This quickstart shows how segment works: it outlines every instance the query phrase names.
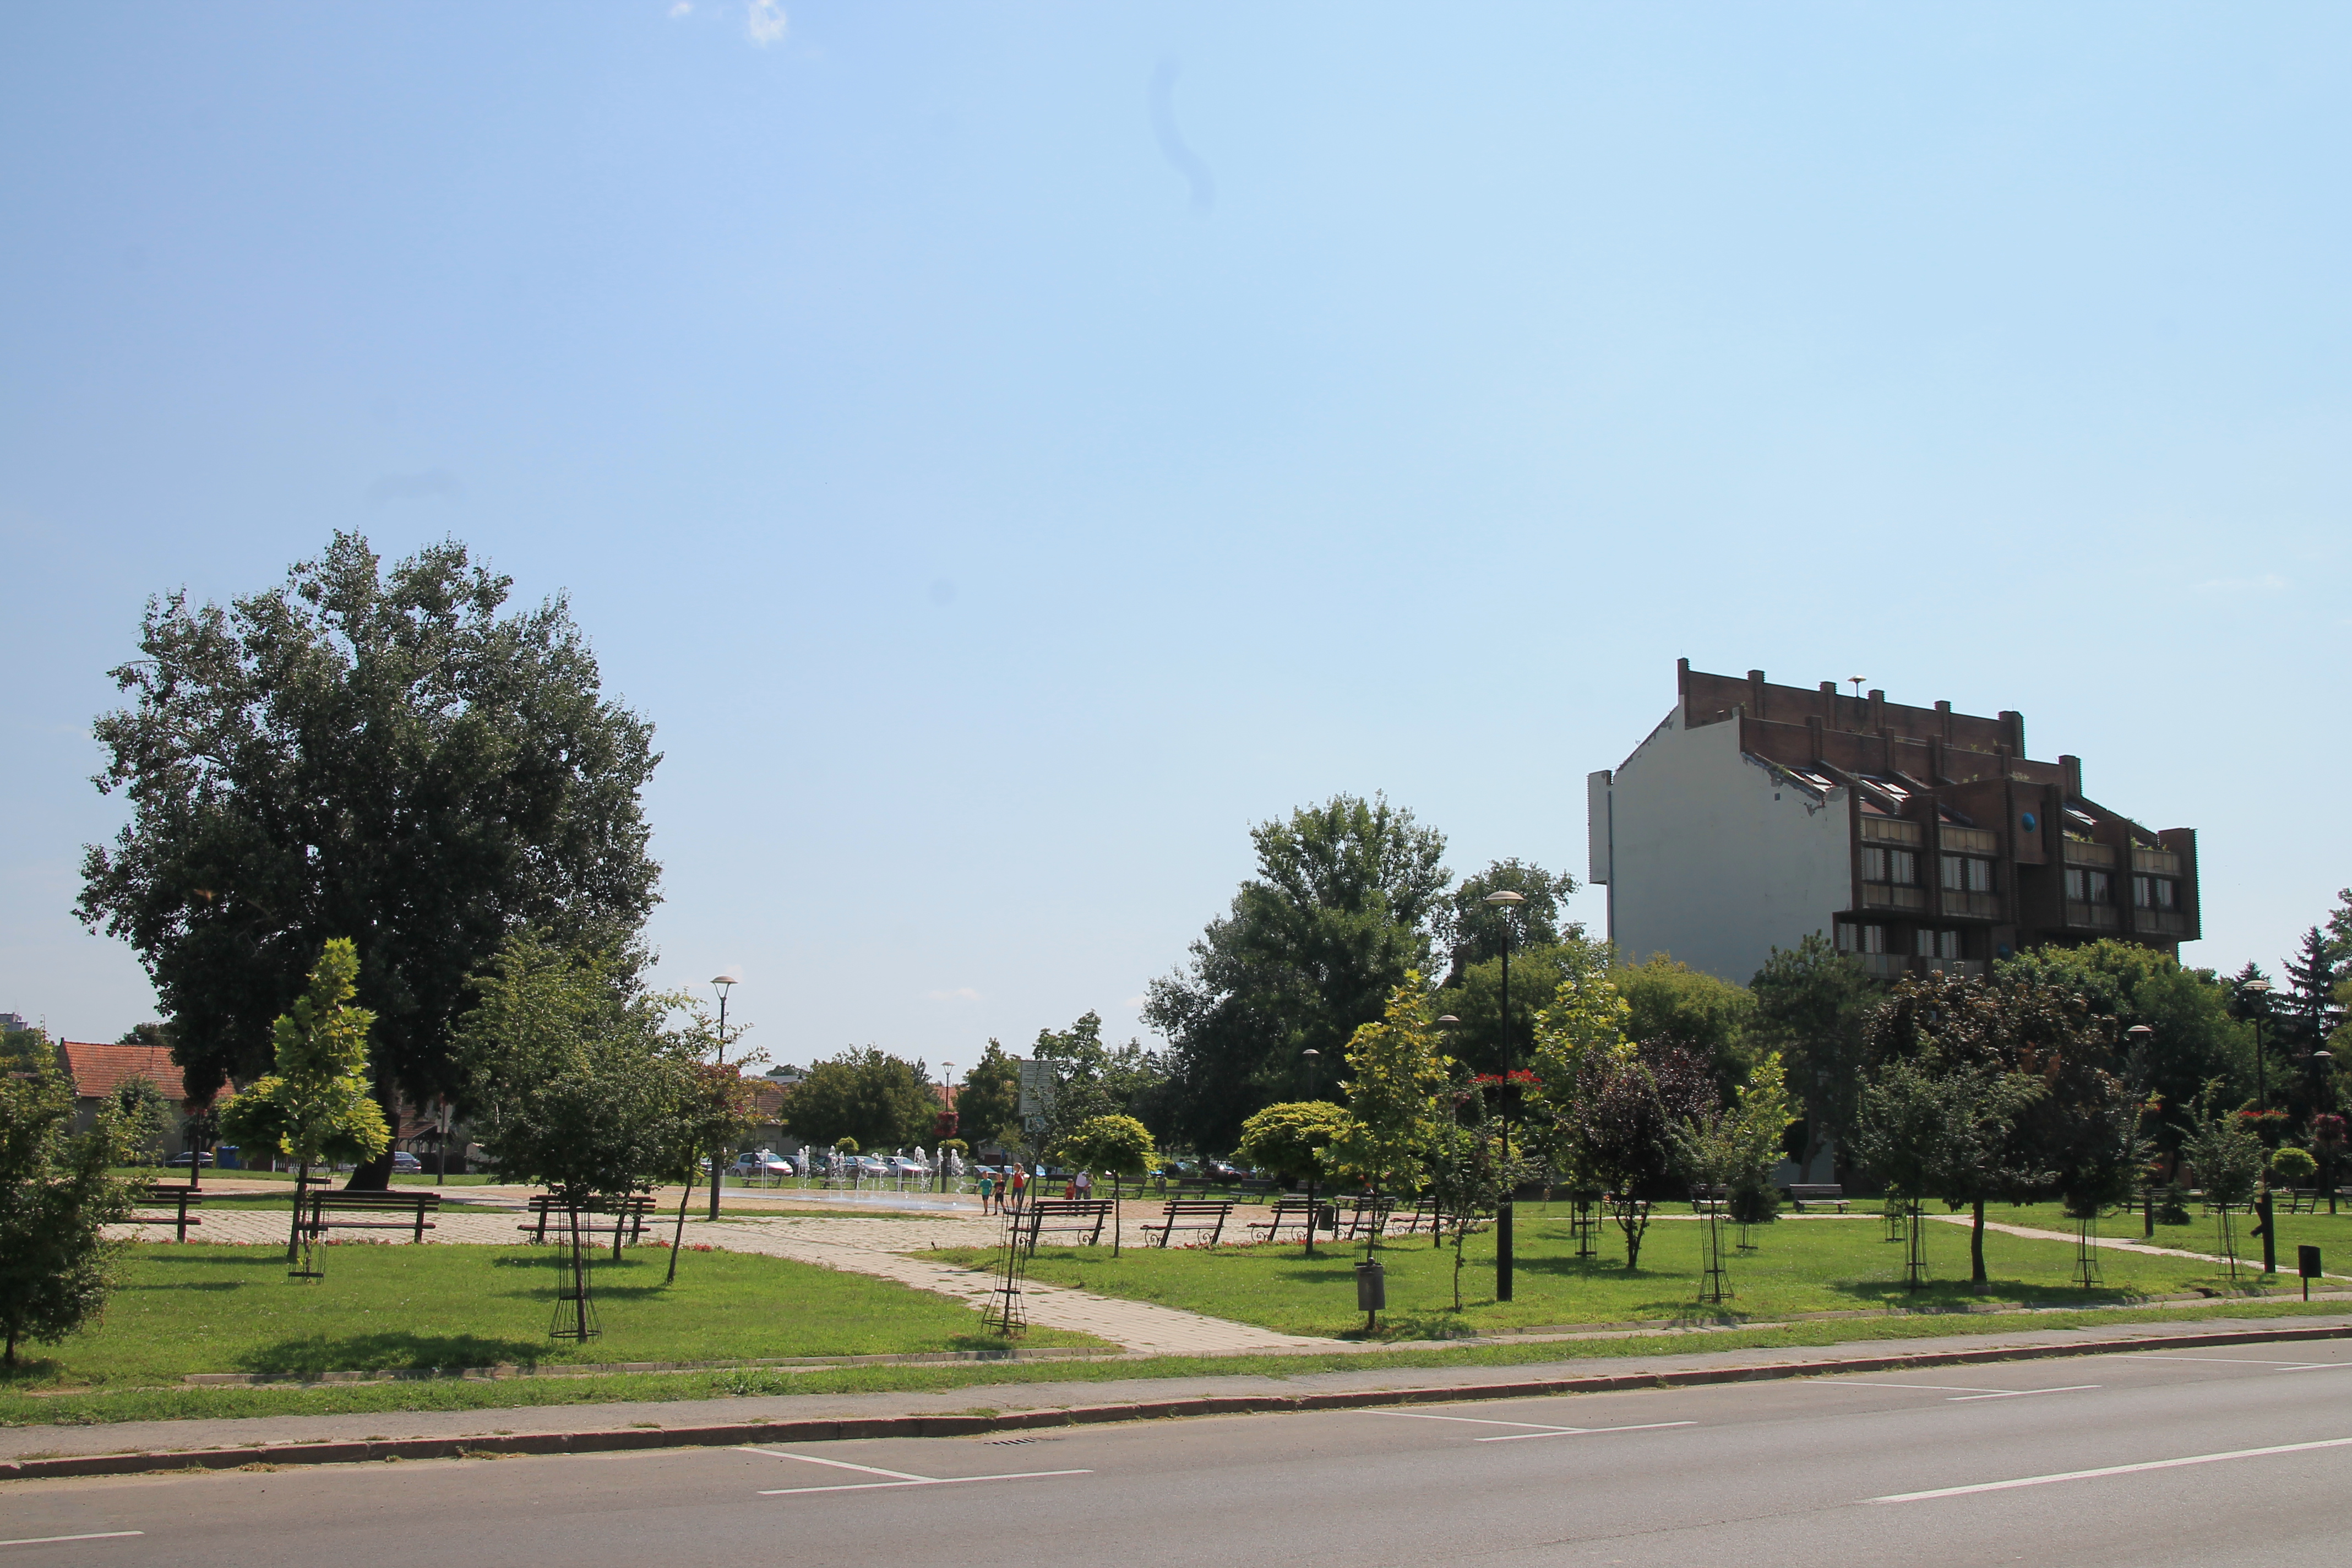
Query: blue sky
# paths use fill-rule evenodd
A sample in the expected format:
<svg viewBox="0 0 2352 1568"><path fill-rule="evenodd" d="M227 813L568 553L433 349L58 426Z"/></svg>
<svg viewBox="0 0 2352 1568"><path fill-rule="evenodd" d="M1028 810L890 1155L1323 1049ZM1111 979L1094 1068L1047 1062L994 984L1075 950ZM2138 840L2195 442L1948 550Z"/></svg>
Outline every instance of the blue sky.
<svg viewBox="0 0 2352 1568"><path fill-rule="evenodd" d="M2023 710L2032 754L2080 753L2091 795L2153 826L2200 828L2208 933L2192 962L2272 963L2352 877L2346 815L2347 184L2352 14L2325 6L920 6L917 5L19 5L0 13L0 544L10 628L0 790L0 1006L103 1038L152 1012L134 957L71 920L80 846L118 826L88 733L150 592L249 593L349 528L393 555L454 533L514 576L521 599L567 592L615 690L656 722L666 760L647 799L667 895L652 931L672 984L741 965L737 1004L773 1058L798 1061L869 1041L940 1064L1097 1009L1125 1037L1140 996L1249 872L1248 826L1336 791L1383 792L1447 834L1457 873L1511 853L1582 873L1584 773L1617 763L1672 703L1674 659L1803 684L1862 674L1898 700Z"/></svg>

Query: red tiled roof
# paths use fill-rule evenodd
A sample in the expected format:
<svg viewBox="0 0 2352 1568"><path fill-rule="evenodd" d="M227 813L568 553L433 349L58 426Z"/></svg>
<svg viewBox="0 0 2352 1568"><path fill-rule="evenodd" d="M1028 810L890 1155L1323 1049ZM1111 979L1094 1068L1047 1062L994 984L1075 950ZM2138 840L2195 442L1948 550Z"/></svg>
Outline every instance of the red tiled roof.
<svg viewBox="0 0 2352 1568"><path fill-rule="evenodd" d="M120 1084L128 1079L144 1077L155 1082L166 1099L176 1103L184 1099L185 1089L182 1072L164 1047L136 1045L58 1041L58 1048L63 1063L74 1080L77 1097L86 1099L110 1097Z"/></svg>

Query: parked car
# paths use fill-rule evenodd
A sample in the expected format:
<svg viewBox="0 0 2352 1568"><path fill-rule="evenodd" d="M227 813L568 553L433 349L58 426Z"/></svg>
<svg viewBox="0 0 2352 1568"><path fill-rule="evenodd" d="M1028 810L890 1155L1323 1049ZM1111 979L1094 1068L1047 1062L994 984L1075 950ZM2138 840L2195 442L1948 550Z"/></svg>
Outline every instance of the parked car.
<svg viewBox="0 0 2352 1568"><path fill-rule="evenodd" d="M927 1176L930 1173L929 1165L908 1156L897 1155L886 1158L885 1163L891 1173L897 1174Z"/></svg>
<svg viewBox="0 0 2352 1568"><path fill-rule="evenodd" d="M167 1166L177 1167L186 1167L191 1165L192 1156L190 1152L184 1151L170 1157L165 1163ZM203 1152L198 1163L202 1168L211 1168L215 1163L215 1156L211 1152L207 1151Z"/></svg>
<svg viewBox="0 0 2352 1568"><path fill-rule="evenodd" d="M395 1151L393 1154L393 1169L395 1173L421 1173L425 1167L417 1156L406 1151Z"/></svg>

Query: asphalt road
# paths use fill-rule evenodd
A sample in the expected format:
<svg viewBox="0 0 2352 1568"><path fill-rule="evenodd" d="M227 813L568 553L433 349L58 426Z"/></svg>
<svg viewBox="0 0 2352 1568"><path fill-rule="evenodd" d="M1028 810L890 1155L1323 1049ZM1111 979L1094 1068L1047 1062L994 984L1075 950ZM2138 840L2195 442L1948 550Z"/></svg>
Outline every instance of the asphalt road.
<svg viewBox="0 0 2352 1568"><path fill-rule="evenodd" d="M1087 1565L1464 1564L1948 1565L2005 1563L2085 1567L2336 1560L2352 1531L2352 1345L2332 1343L2131 1354L1752 1385L1076 1429L1026 1438L902 1440L568 1458L531 1458L0 1484L0 1563L78 1565L556 1564L585 1568L689 1559L700 1565Z"/></svg>

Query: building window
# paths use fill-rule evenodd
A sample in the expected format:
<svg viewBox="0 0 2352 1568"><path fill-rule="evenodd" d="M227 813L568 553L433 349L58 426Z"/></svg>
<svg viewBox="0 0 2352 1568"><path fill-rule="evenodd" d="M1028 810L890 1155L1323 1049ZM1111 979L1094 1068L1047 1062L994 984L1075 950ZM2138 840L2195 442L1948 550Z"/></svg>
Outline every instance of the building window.
<svg viewBox="0 0 2352 1568"><path fill-rule="evenodd" d="M1941 886L1948 890L1988 893L1993 890L1993 864L1990 860L1956 855L1941 856Z"/></svg>
<svg viewBox="0 0 2352 1568"><path fill-rule="evenodd" d="M1937 931L1922 928L1915 931L1915 950L1917 956L1934 959L1957 960L1962 956L1960 933L1957 931Z"/></svg>
<svg viewBox="0 0 2352 1568"><path fill-rule="evenodd" d="M1882 953L1886 952L1886 928L1881 924L1863 924L1841 922L1836 927L1838 951L1848 952Z"/></svg>
<svg viewBox="0 0 2352 1568"><path fill-rule="evenodd" d="M2172 879L2137 875L2133 879L2135 904L2139 908L2168 911L2179 909L2179 883Z"/></svg>
<svg viewBox="0 0 2352 1568"><path fill-rule="evenodd" d="M1865 845L1863 850L1863 880L1904 885L1916 885L1917 881L1917 855L1914 851Z"/></svg>
<svg viewBox="0 0 2352 1568"><path fill-rule="evenodd" d="M2112 875L2107 872L2070 867L2064 872L2064 897L2070 900L2080 902L2112 903Z"/></svg>

